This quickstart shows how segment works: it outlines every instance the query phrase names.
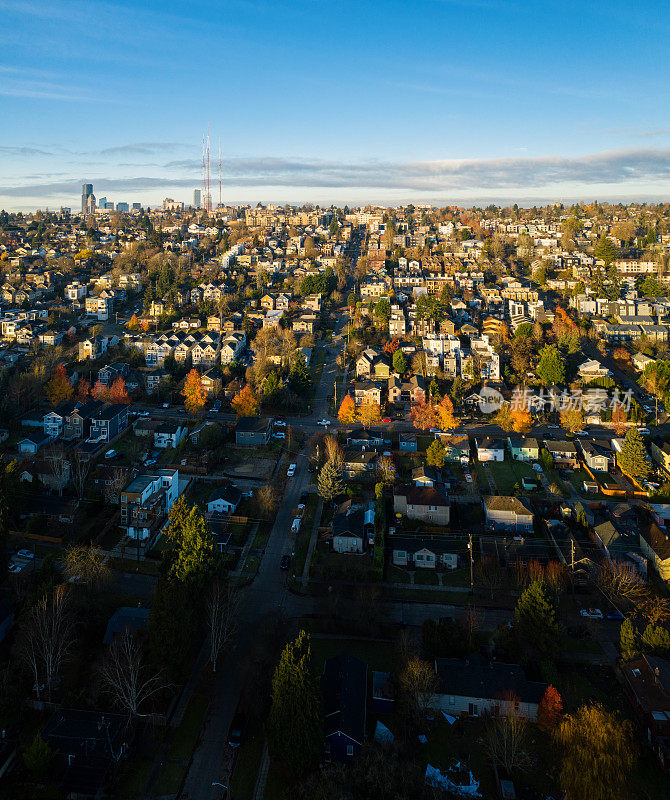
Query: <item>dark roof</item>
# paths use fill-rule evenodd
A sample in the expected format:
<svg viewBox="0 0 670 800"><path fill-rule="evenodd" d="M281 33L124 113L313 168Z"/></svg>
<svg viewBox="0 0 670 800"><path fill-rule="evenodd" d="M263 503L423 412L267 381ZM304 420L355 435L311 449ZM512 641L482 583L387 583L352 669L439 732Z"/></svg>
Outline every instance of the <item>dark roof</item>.
<svg viewBox="0 0 670 800"><path fill-rule="evenodd" d="M39 445L50 439L49 435L43 432L38 430L24 437L20 440L19 444L25 441L29 441L34 444Z"/></svg>
<svg viewBox="0 0 670 800"><path fill-rule="evenodd" d="M416 505L439 506L449 506L448 501L444 494L434 487L425 486L419 487L412 485L408 485L394 490L394 494L405 496L408 504Z"/></svg>
<svg viewBox="0 0 670 800"><path fill-rule="evenodd" d="M621 534L611 521L607 521L594 528L594 532L598 535L602 542L607 547L616 542L621 536Z"/></svg>
<svg viewBox="0 0 670 800"><path fill-rule="evenodd" d="M127 405L119 403L113 403L106 406L92 415L94 419L110 420L122 413L123 410L128 408Z"/></svg>
<svg viewBox="0 0 670 800"><path fill-rule="evenodd" d="M435 482L441 481L441 474L439 470L432 466L425 465L412 469L412 481L422 478L426 478Z"/></svg>
<svg viewBox="0 0 670 800"><path fill-rule="evenodd" d="M504 450L505 446L504 441L499 438L486 437L482 438L475 438L477 449L493 449Z"/></svg>
<svg viewBox="0 0 670 800"><path fill-rule="evenodd" d="M117 633L122 633L126 631L133 633L138 630L146 628L149 614L149 609L145 608L129 607L120 607L114 612L109 621L103 639L103 644L109 644L114 638Z"/></svg>
<svg viewBox="0 0 670 800"><path fill-rule="evenodd" d="M670 559L670 540L667 533L662 530L658 525L653 522L648 531L643 531L640 533L661 560Z"/></svg>
<svg viewBox="0 0 670 800"><path fill-rule="evenodd" d="M433 535L424 533L420 532L404 532L401 534L391 534L386 537L391 550L402 550L413 553L426 549L436 554L456 553L460 547L453 539L440 535Z"/></svg>
<svg viewBox="0 0 670 800"><path fill-rule="evenodd" d="M548 450L552 452L562 452L577 455L577 449L573 442L561 440L545 440L545 445Z"/></svg>
<svg viewBox="0 0 670 800"><path fill-rule="evenodd" d="M254 433L266 431L270 423L270 419L267 417L240 417L237 422L237 432Z"/></svg>
<svg viewBox="0 0 670 800"><path fill-rule="evenodd" d="M329 736L337 732L341 732L362 745L365 734L367 679L367 665L362 661L345 653L326 660L321 681L321 690L323 699L325 735Z"/></svg>
<svg viewBox="0 0 670 800"><path fill-rule="evenodd" d="M241 497L241 493L238 488L232 485L232 483L227 483L214 489L209 496L207 503L212 502L218 499L222 499L236 506L240 501Z"/></svg>
<svg viewBox="0 0 670 800"><path fill-rule="evenodd" d="M521 665L489 661L478 654L473 654L464 659L448 658L436 659L436 669L439 685L439 692L443 694L486 699L502 698L511 690L522 702L539 703L548 684L527 680Z"/></svg>

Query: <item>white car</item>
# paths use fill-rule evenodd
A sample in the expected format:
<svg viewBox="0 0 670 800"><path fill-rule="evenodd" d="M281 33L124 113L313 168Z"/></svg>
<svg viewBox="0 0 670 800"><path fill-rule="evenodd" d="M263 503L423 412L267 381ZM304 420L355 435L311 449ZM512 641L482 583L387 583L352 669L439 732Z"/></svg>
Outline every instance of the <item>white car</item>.
<svg viewBox="0 0 670 800"><path fill-rule="evenodd" d="M465 472L464 477L467 483L472 483L473 481L472 475L470 473L466 473Z"/></svg>
<svg viewBox="0 0 670 800"><path fill-rule="evenodd" d="M326 427L330 425L331 421L325 418L318 421L317 424Z"/></svg>
<svg viewBox="0 0 670 800"><path fill-rule="evenodd" d="M639 434L644 435L648 435L650 434L650 430L649 429L645 427L640 427L642 428L638 428L638 430Z"/></svg>
<svg viewBox="0 0 670 800"><path fill-rule="evenodd" d="M603 614L601 610L597 608L586 608L580 610L580 615L592 619L603 619Z"/></svg>
<svg viewBox="0 0 670 800"><path fill-rule="evenodd" d="M33 552L29 550L25 549L21 549L17 551L16 556L22 559L32 560L35 556Z"/></svg>
<svg viewBox="0 0 670 800"><path fill-rule="evenodd" d="M170 407L170 404L168 403L163 403L162 407L166 409Z"/></svg>
<svg viewBox="0 0 670 800"><path fill-rule="evenodd" d="M274 427L286 427L286 422L282 420L275 420L274 423Z"/></svg>
<svg viewBox="0 0 670 800"><path fill-rule="evenodd" d="M274 438L279 439L285 439L285 433L283 432L275 432L273 435Z"/></svg>
<svg viewBox="0 0 670 800"><path fill-rule="evenodd" d="M296 465L295 463L291 463L287 471L287 477L293 477L296 471Z"/></svg>

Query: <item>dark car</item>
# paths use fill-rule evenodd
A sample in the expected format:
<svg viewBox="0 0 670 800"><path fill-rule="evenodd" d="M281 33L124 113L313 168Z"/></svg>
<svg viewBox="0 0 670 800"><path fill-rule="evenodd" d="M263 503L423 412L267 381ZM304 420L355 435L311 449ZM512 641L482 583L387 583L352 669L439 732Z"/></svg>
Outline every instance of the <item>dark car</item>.
<svg viewBox="0 0 670 800"><path fill-rule="evenodd" d="M238 707L230 727L228 737L228 745L232 748L236 748L240 746L242 742L244 723L244 716L239 707Z"/></svg>
<svg viewBox="0 0 670 800"><path fill-rule="evenodd" d="M280 568L283 570L288 570L290 566L291 559L289 555L285 554L286 555L283 555L280 561Z"/></svg>
<svg viewBox="0 0 670 800"><path fill-rule="evenodd" d="M620 621L624 620L624 616L618 609L614 609L606 612L604 617L608 620L615 620Z"/></svg>

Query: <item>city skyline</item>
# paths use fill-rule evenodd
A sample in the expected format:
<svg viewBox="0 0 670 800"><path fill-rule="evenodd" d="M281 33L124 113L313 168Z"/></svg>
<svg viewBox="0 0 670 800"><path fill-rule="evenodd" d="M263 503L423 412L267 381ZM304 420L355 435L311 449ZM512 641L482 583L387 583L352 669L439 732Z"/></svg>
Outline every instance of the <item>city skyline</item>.
<svg viewBox="0 0 670 800"><path fill-rule="evenodd" d="M246 203L266 202L360 204L520 202L528 205L556 200L657 200L667 198L670 173L670 129L663 76L668 65L661 2L648 3L644 19L623 0L582 4L490 2L486 0L429 0L409 8L403 3L341 3L336 14L304 2L270 4L254 0L190 4L187 11L176 4L73 3L64 8L43 0L27 3L0 0L0 18L12 32L0 59L0 106L5 122L0 142L0 208L25 211L63 205L78 208L82 182L92 182L103 196L156 207L168 196L189 203L201 180L201 137L208 124L214 141L222 140L223 202Z"/></svg>

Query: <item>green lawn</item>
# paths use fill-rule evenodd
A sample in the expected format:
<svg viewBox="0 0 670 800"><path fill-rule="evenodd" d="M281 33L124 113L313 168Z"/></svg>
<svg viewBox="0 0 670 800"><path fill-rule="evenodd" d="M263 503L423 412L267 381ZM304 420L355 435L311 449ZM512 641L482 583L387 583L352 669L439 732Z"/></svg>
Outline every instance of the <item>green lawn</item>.
<svg viewBox="0 0 670 800"><path fill-rule="evenodd" d="M321 638L312 635L311 640L312 659L316 675L322 674L325 661L332 657L343 653L347 653L364 661L370 670L392 671L395 657L395 649L393 643L384 641L349 639L345 638Z"/></svg>
<svg viewBox="0 0 670 800"><path fill-rule="evenodd" d="M138 561L131 556L131 550L130 547L127 551L129 555L125 558L110 558L108 562L112 568L118 571L131 573L138 572L154 576L158 574L158 566L157 562L146 560L142 560Z"/></svg>
<svg viewBox="0 0 670 800"><path fill-rule="evenodd" d="M563 636L562 648L565 653L595 654L599 655L603 653L602 648L596 640L590 637L580 638Z"/></svg>
<svg viewBox="0 0 670 800"><path fill-rule="evenodd" d="M436 571L429 569L418 569L415 571L414 580L415 584L429 586L439 586L439 581Z"/></svg>

